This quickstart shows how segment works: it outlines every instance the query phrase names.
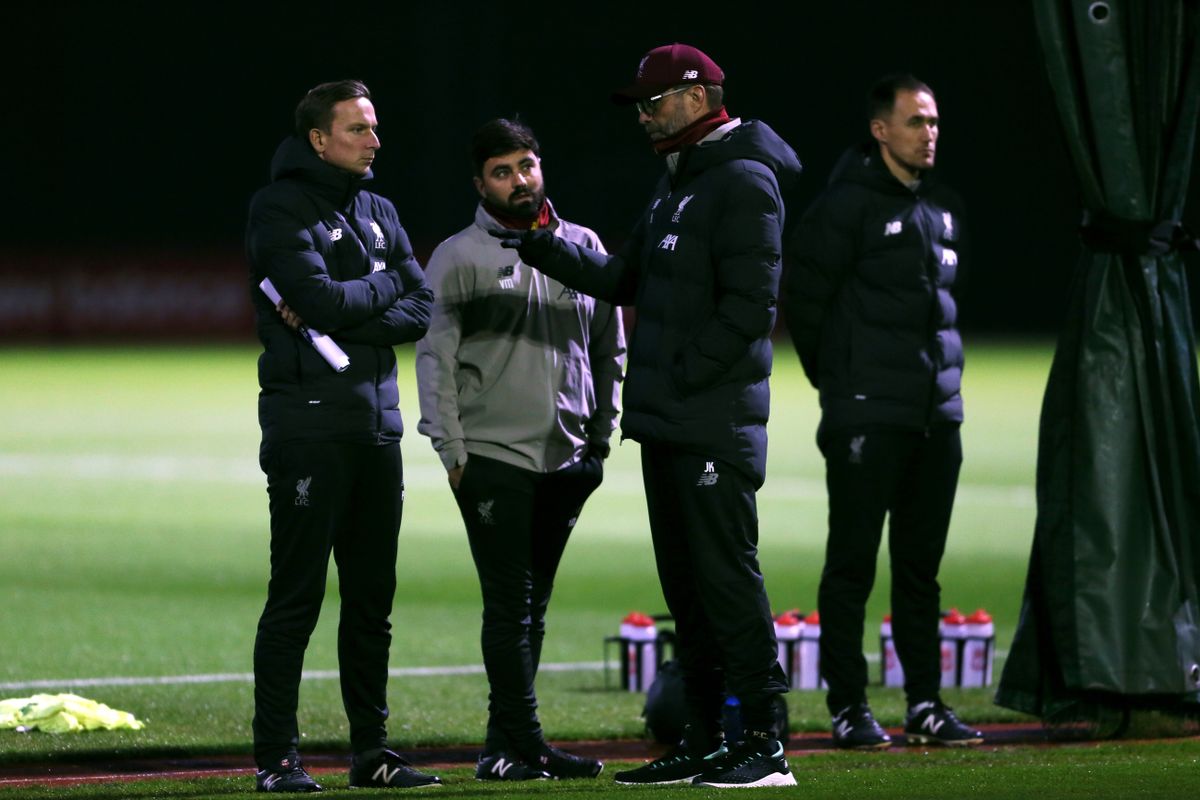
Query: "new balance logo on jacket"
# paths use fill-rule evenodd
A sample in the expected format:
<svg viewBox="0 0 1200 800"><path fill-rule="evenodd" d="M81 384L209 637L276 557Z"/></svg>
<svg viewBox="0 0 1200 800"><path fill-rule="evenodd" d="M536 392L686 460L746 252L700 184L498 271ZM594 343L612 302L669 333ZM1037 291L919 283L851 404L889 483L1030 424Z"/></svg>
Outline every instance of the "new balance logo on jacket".
<svg viewBox="0 0 1200 800"><path fill-rule="evenodd" d="M704 469L695 485L700 487L717 485L719 475L715 469L715 462L710 461L706 461Z"/></svg>

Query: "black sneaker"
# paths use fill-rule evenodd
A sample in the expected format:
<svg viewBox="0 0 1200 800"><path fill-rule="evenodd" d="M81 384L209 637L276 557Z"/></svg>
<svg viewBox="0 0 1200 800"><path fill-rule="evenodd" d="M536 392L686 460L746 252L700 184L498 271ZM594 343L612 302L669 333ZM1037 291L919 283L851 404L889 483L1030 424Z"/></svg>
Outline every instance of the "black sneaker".
<svg viewBox="0 0 1200 800"><path fill-rule="evenodd" d="M796 781L788 766L781 743L774 739L764 740L748 737L724 754L708 761L703 771L693 779L692 785L716 788L746 788L796 785Z"/></svg>
<svg viewBox="0 0 1200 800"><path fill-rule="evenodd" d="M727 752L723 744L717 751L706 756L698 754L681 742L659 758L637 768L616 773L614 779L616 783L626 785L640 785L690 783L692 779L701 773L710 760L723 755Z"/></svg>
<svg viewBox="0 0 1200 800"><path fill-rule="evenodd" d="M349 788L414 788L442 784L440 777L423 773L413 768L409 762L394 752L385 749L365 758L355 757L349 772Z"/></svg>
<svg viewBox="0 0 1200 800"><path fill-rule="evenodd" d="M969 746L980 744L984 741L982 733L966 726L957 718L951 709L939 701L926 701L910 707L907 714L904 732L908 742L918 744L940 744L953 747Z"/></svg>
<svg viewBox="0 0 1200 800"><path fill-rule="evenodd" d="M276 767L257 770L255 775L256 779L256 791L261 792L302 793L320 792L324 789L302 768L299 757L291 756L282 759Z"/></svg>
<svg viewBox="0 0 1200 800"><path fill-rule="evenodd" d="M832 732L835 745L840 748L863 750L871 750L887 748L892 744L891 738L875 720L868 705L865 702L842 709L832 719Z"/></svg>
<svg viewBox="0 0 1200 800"><path fill-rule="evenodd" d="M475 776L476 780L497 781L521 781L547 779L551 776L543 770L534 768L524 761L503 752L498 752L491 754L481 754L477 762Z"/></svg>
<svg viewBox="0 0 1200 800"><path fill-rule="evenodd" d="M601 761L571 754L550 745L543 745L541 751L531 762L533 768L543 770L550 778L557 779L594 778L600 774L604 765Z"/></svg>

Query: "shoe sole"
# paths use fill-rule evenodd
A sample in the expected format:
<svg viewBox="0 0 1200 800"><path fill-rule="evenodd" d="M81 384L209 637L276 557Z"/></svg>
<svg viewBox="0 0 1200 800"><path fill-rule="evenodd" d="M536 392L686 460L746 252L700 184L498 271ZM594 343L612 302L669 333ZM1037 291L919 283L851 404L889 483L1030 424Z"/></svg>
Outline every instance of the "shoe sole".
<svg viewBox="0 0 1200 800"><path fill-rule="evenodd" d="M983 743L984 739L980 737L956 740L945 740L926 735L916 734L906 734L906 739L908 743L915 744L927 744L940 745L950 747L966 747L978 745Z"/></svg>
<svg viewBox="0 0 1200 800"><path fill-rule="evenodd" d="M632 781L628 780L614 779L614 783L627 786L639 786L666 785L690 783L701 773L697 773L687 777L675 779L650 781Z"/></svg>
<svg viewBox="0 0 1200 800"><path fill-rule="evenodd" d="M693 785L702 787L717 788L750 788L793 786L797 784L794 776L790 771L786 773L773 773L756 781L748 783L725 783L714 781L694 782Z"/></svg>
<svg viewBox="0 0 1200 800"><path fill-rule="evenodd" d="M863 751L867 752L885 749L890 747L893 743L892 741L882 741L882 742L867 744L846 744L835 742L835 746L840 749L849 750Z"/></svg>
<svg viewBox="0 0 1200 800"><path fill-rule="evenodd" d="M593 773L586 775L581 774L577 775L559 776L552 773L547 773L549 779L556 780L584 780L593 779L599 776L604 771L604 766L602 763L599 768Z"/></svg>

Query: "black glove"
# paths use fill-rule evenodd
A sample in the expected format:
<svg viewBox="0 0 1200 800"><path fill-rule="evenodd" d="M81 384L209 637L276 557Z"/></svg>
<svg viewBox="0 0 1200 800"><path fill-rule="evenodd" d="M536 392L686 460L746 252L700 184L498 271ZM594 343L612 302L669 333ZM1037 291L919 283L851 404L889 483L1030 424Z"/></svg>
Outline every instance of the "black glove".
<svg viewBox="0 0 1200 800"><path fill-rule="evenodd" d="M553 232L549 228L540 228L525 230L507 229L503 231L489 230L490 235L500 240L501 247L516 249L521 259L527 263L536 264L550 255L553 249L555 237Z"/></svg>
<svg viewBox="0 0 1200 800"><path fill-rule="evenodd" d="M602 461L608 458L611 451L611 444L607 441L593 441L588 444L585 453L585 457L597 457Z"/></svg>

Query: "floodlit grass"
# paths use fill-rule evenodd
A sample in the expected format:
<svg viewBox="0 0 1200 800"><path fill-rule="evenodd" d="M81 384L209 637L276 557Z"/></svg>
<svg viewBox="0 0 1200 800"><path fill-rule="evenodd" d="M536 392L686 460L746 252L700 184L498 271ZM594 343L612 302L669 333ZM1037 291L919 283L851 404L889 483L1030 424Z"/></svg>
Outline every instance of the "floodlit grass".
<svg viewBox="0 0 1200 800"><path fill-rule="evenodd" d="M740 790L737 797L858 798L862 797L994 800L1031 797L1115 800L1193 796L1198 784L1195 774L1200 762L1194 742L1178 741L1149 744L1109 744L1056 748L1025 748L966 751L900 751L865 755L845 753L822 754L789 759L798 784L794 787ZM724 791L680 786L630 787L613 785L610 773L630 764L615 762L596 780L505 784L474 781L470 768L438 769L446 784L432 791L440 798L503 796L538 797L619 797L631 800L668 800L718 796ZM227 798L252 796L253 777L247 771L244 775L186 780L152 780L127 783L109 782L67 788L23 787L0 791L0 797L114 800L121 798ZM346 789L345 772L316 775L326 789ZM395 797L394 790L355 790L354 797Z"/></svg>
<svg viewBox="0 0 1200 800"><path fill-rule="evenodd" d="M265 598L268 536L264 480L257 466L255 347L224 346L183 348L13 348L0 350L0 406L6 418L0 429L0 603L0 684L115 676L146 677L249 672L256 619ZM964 471L942 578L944 605L989 608L997 619L998 647L1006 650L1015 627L1034 521L1033 483L1038 409L1051 354L1047 346L977 345L968 351ZM478 665L479 590L457 510L428 441L416 433L417 407L410 349L402 349L401 400L409 430L404 442L407 492L394 622L393 667ZM615 447L604 484L585 510L560 570L543 658L547 662L601 661L603 640L630 609L663 612L646 524L635 442ZM780 346L774 380L769 475L759 499L762 565L774 607L812 609L826 535L823 466L815 446L816 400L787 348ZM53 737L0 732L0 761L106 749L173 752L248 751L251 687L235 682L161 686L111 686L71 689L147 720L141 733ZM483 676L393 678L391 733L398 746L474 742L482 739L486 690ZM587 670L545 674L538 679L543 721L552 739L638 736L641 696L604 690L604 674ZM307 746L345 746L345 725L335 680L312 680L302 686L302 721ZM336 583L331 579L328 603L305 662L308 670L336 670ZM962 717L975 721L1019 719L991 705L990 690L948 692ZM819 692L791 693L793 729L826 730L829 721ZM887 609L888 581L883 547L878 583L868 610L867 651L878 651L874 629ZM874 689L871 702L884 724L899 724L903 708L898 690ZM33 694L4 688L0 698Z"/></svg>

